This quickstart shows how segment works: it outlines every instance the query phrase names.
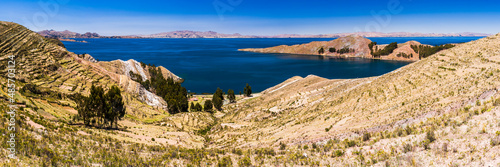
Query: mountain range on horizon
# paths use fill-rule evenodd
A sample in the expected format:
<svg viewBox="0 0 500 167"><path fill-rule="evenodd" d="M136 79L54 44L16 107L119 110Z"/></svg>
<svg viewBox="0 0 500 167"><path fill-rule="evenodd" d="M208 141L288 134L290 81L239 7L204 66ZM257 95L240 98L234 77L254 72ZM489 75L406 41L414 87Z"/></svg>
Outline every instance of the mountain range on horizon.
<svg viewBox="0 0 500 167"><path fill-rule="evenodd" d="M158 33L146 35L136 35L114 36L103 36L96 33L87 32L83 34L78 33L67 30L62 31L50 30L37 31L38 35L39 34L46 37L59 38L335 38L348 36L355 35L366 37L449 37L472 36L470 37L479 36L488 36L492 34L480 33L469 32L455 33L423 33L401 32L384 33L382 32L363 32L343 33L321 34L313 35L315 34L290 34L268 35L243 35L239 33L229 34L220 33L213 31L195 31L185 30L165 32Z"/></svg>

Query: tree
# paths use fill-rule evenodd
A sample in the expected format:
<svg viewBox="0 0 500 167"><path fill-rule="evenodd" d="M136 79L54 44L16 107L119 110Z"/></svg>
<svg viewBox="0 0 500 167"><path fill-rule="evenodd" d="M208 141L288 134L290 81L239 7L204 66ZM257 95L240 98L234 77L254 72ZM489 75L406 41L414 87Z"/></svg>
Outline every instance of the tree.
<svg viewBox="0 0 500 167"><path fill-rule="evenodd" d="M97 121L98 123L99 124L103 123L104 113L107 109L107 107L104 95L104 91L102 87L100 86L96 86L92 85L90 94L87 105L89 105L89 111L88 115L90 118L97 117L96 123Z"/></svg>
<svg viewBox="0 0 500 167"><path fill-rule="evenodd" d="M236 100L234 92L231 88L230 90L229 88L227 97L230 103L232 103L236 102Z"/></svg>
<svg viewBox="0 0 500 167"><path fill-rule="evenodd" d="M201 103L197 103L195 106L195 111L202 111L203 109L201 105L199 104Z"/></svg>
<svg viewBox="0 0 500 167"><path fill-rule="evenodd" d="M196 111L196 109L194 103L195 102L191 102L190 109L191 112Z"/></svg>
<svg viewBox="0 0 500 167"><path fill-rule="evenodd" d="M329 48L329 52L333 53L336 52L336 48L332 47L333 48Z"/></svg>
<svg viewBox="0 0 500 167"><path fill-rule="evenodd" d="M250 97L252 93L251 86L250 87L248 83L247 83L244 89L244 95L248 97Z"/></svg>
<svg viewBox="0 0 500 167"><path fill-rule="evenodd" d="M213 105L211 100L206 100L204 106L204 111L208 112L212 112Z"/></svg>
<svg viewBox="0 0 500 167"><path fill-rule="evenodd" d="M318 54L323 54L324 52L324 50L322 46L318 51Z"/></svg>
<svg viewBox="0 0 500 167"><path fill-rule="evenodd" d="M76 101L78 113L78 117L83 120L85 125L90 125L90 121L91 117L89 106L90 108L88 97L84 96L80 94L76 94L74 98L75 103Z"/></svg>
<svg viewBox="0 0 500 167"><path fill-rule="evenodd" d="M110 90L105 95L107 107L108 109L106 113L105 111L104 117L106 120L110 122L110 127L112 127L114 121L116 127L118 127L117 123L120 119L124 117L125 113L125 109L123 99L121 94L121 90L116 86L112 86Z"/></svg>
<svg viewBox="0 0 500 167"><path fill-rule="evenodd" d="M220 111L221 109L222 111L223 101L224 99L223 95L223 91L219 88L218 87L216 91L213 95L213 97L212 101L215 108Z"/></svg>

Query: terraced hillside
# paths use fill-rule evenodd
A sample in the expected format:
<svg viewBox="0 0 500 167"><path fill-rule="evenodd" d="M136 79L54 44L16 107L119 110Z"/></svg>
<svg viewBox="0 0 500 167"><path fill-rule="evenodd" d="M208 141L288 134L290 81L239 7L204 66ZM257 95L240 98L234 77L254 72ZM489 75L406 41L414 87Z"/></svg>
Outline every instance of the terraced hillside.
<svg viewBox="0 0 500 167"><path fill-rule="evenodd" d="M172 115L168 114L165 101L160 97L148 91L130 77L130 72L141 75L143 80L150 79L149 66L133 60L104 62L97 61L89 55L80 55L69 52L51 39L44 38L20 25L9 22L0 22L0 58L1 64L0 91L0 106L5 112L8 104L7 83L7 62L12 54L16 57L16 85L17 89L16 102L19 107L19 145L29 146L29 148L20 148L20 155L26 154L20 162L38 166L42 163L50 163L51 159L43 156L57 156L54 150L73 152L74 160L79 162L74 164L90 164L90 161L83 160L89 152L81 150L85 142L92 143L103 140L108 141L115 140L147 145L160 145L177 144L189 147L202 147L204 139L193 132L204 128L214 121L208 113L187 113ZM74 119L77 114L76 105L72 96L77 93L88 95L92 84L102 86L107 90L113 85L117 85L122 89L126 110L125 120L119 121L119 130L110 130L90 128L82 125ZM180 78L163 67L159 67L164 77L170 77L179 82L183 82ZM7 124L7 114L2 111L1 133L5 135ZM6 152L1 151L3 164L4 160ZM82 142L80 146L75 145L75 141ZM4 144L8 137L2 138ZM156 137L156 141L150 140ZM68 145L74 145L74 149ZM95 146L96 150L101 148ZM39 152L50 150L49 152Z"/></svg>
<svg viewBox="0 0 500 167"><path fill-rule="evenodd" d="M1 73L6 74L6 61L9 55L16 55L18 74L16 87L22 88L29 84L35 85L35 91L18 91L15 97L18 107L16 142L19 160L7 159L8 150L0 149L0 165L11 166L274 166L500 166L500 34L467 43L448 49L384 75L376 77L342 80L331 80L312 75L305 77L293 77L252 97L242 98L235 103L225 105L222 110L213 114L202 112L193 112L170 115L165 112L163 102L147 92L136 82L130 79L130 71L145 78L149 76L147 66L132 60L125 61L97 62L89 55L77 55L17 24L0 21L0 47ZM76 113L75 104L69 95L77 92L87 94L92 83L105 86L119 85L126 99L127 117L119 122L120 128L113 130L86 127L72 119ZM0 75L0 110L8 110L7 77ZM9 115L4 112L0 116L0 134L6 134ZM163 74L181 81L178 77L162 69ZM0 140L4 149L8 136L3 135Z"/></svg>

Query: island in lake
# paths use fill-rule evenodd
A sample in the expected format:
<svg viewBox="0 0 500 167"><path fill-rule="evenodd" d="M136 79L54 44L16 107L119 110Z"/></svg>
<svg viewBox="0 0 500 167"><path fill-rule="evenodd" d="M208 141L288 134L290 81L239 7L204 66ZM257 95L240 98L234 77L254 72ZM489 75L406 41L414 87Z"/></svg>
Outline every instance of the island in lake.
<svg viewBox="0 0 500 167"><path fill-rule="evenodd" d="M358 35L350 35L352 36L341 37L331 41L316 41L305 44L293 45L292 46L284 45L266 48L253 48L239 49L239 51L244 51L266 53L280 53L293 54L316 55L343 57L355 57L379 59L394 60L399 60L416 61L426 57L444 49L452 48L456 44L449 44L434 46L422 44L416 41L410 41L400 44L394 42L389 44L379 45L377 43Z"/></svg>

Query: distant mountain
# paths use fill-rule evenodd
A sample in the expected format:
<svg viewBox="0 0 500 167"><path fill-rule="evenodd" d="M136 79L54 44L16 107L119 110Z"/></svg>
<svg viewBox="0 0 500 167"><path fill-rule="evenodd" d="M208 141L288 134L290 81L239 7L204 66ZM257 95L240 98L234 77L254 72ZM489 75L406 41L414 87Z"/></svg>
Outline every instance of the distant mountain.
<svg viewBox="0 0 500 167"><path fill-rule="evenodd" d="M238 33L230 34L223 34L212 31L201 32L199 31L191 31L186 30L182 31L178 31L166 32L148 35L134 35L137 36L147 38L333 38L344 37L354 35L365 37L445 37L468 36L487 36L492 34L478 33L467 32L461 33L421 33L399 32L388 33L374 32L367 32L345 33L324 34L314 35L291 34L269 35L242 35Z"/></svg>
<svg viewBox="0 0 500 167"><path fill-rule="evenodd" d="M155 34L145 35L138 35L138 36L146 38L258 38L258 36L242 35L238 33L230 34L225 34L219 33L212 31L200 32L202 31L194 31L184 30L182 31L175 31L159 33Z"/></svg>
<svg viewBox="0 0 500 167"><path fill-rule="evenodd" d="M45 37L56 38L99 38L101 37L99 34L95 33L88 32L83 34L78 33L67 30L63 31L48 30L38 31L37 33Z"/></svg>
<svg viewBox="0 0 500 167"><path fill-rule="evenodd" d="M331 38L344 37L348 36L355 35L366 37L448 37L469 36L488 36L492 34L480 33L465 32L461 33L421 33L399 32L386 33L378 32L356 32L354 33L341 33L327 34L311 35L289 34L283 34L271 36L263 36L261 37L270 38Z"/></svg>
<svg viewBox="0 0 500 167"><path fill-rule="evenodd" d="M290 34L268 35L243 35L238 33L230 34L225 34L212 31L192 31L188 30L165 32L153 34L145 35L112 36L102 36L96 33L92 33L88 32L83 34L72 32L67 30L63 31L48 30L44 30L37 33L43 36L54 38L333 38L344 37L354 35L365 37L447 37L470 36L488 36L492 34L478 33L467 32L459 33L421 33L399 32L388 33L374 32L365 32L345 33L323 34L316 35Z"/></svg>

